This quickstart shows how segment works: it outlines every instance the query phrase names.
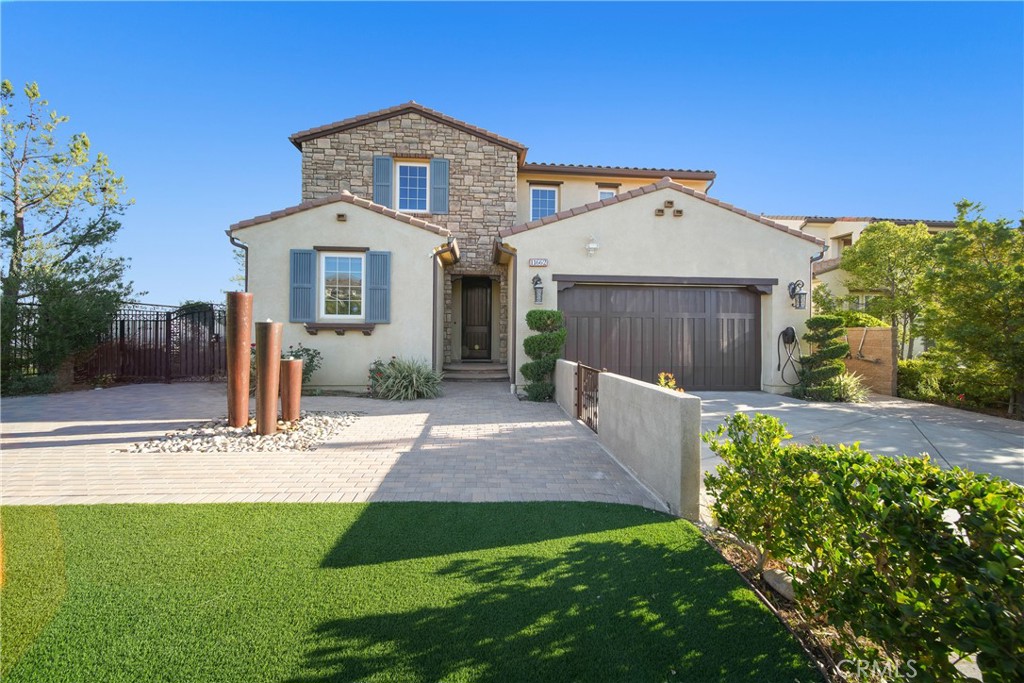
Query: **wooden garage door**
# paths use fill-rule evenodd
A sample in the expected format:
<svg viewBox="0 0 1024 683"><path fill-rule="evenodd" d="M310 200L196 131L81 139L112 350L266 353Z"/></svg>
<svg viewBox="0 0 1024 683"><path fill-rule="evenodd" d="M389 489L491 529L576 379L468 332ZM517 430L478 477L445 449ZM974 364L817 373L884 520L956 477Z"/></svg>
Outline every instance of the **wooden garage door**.
<svg viewBox="0 0 1024 683"><path fill-rule="evenodd" d="M654 382L660 370L674 373L678 384L688 390L760 390L760 295L743 288L715 288L608 285L576 285L558 293L559 308L565 314L568 331L565 358L642 380Z"/></svg>

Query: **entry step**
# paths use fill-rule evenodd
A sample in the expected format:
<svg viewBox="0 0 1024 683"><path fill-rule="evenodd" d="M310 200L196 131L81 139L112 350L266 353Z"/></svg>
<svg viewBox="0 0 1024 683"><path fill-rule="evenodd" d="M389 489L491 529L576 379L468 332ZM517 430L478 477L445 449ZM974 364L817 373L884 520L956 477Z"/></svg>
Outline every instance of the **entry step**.
<svg viewBox="0 0 1024 683"><path fill-rule="evenodd" d="M509 377L506 364L500 363L478 362L457 362L443 365L444 377L445 381L478 381L509 382Z"/></svg>

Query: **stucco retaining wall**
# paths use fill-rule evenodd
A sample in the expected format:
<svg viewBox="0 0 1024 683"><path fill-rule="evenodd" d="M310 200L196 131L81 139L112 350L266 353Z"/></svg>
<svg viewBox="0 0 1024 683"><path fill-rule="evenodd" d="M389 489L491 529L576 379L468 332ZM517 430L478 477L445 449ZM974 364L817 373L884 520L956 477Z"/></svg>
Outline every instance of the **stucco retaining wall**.
<svg viewBox="0 0 1024 683"><path fill-rule="evenodd" d="M571 417L575 419L577 415L577 408L576 403L577 395L576 386L578 367L577 363L559 359L556 363L554 374L555 394L556 403Z"/></svg>
<svg viewBox="0 0 1024 683"><path fill-rule="evenodd" d="M694 521L699 520L699 500L701 473L700 448L701 400L695 396L662 388L651 384L604 371L599 376L599 441L615 458L664 502L672 513Z"/></svg>

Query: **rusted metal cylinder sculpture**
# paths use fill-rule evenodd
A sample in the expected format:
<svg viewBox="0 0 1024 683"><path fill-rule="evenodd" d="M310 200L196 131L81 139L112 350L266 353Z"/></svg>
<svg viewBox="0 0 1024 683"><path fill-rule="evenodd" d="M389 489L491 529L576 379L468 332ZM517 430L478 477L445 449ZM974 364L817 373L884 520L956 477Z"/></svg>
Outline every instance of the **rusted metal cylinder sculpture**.
<svg viewBox="0 0 1024 683"><path fill-rule="evenodd" d="M300 408L302 381L302 371L303 359L282 359L280 370L280 387L282 420L289 422L298 420L300 415Z"/></svg>
<svg viewBox="0 0 1024 683"><path fill-rule="evenodd" d="M230 426L238 428L246 426L249 418L249 399L252 314L253 294L245 292L228 292L227 297L226 324L228 421Z"/></svg>
<svg viewBox="0 0 1024 683"><path fill-rule="evenodd" d="M258 435L274 435L277 430L278 403L283 323L268 322L255 323L256 338L257 374L256 409L256 427Z"/></svg>

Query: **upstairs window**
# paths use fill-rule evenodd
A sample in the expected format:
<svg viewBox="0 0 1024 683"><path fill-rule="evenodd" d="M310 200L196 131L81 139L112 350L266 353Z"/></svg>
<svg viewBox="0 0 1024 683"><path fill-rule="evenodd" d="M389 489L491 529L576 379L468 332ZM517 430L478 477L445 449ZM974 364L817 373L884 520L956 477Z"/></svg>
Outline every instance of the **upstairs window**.
<svg viewBox="0 0 1024 683"><path fill-rule="evenodd" d="M397 187L397 210L405 212L428 212L428 163L419 163L397 162L397 169L398 180Z"/></svg>
<svg viewBox="0 0 1024 683"><path fill-rule="evenodd" d="M537 220L556 213L558 201L558 189L555 187L531 187L531 220Z"/></svg>
<svg viewBox="0 0 1024 683"><path fill-rule="evenodd" d="M616 194L615 190L607 189L599 189L598 194L598 201L613 198Z"/></svg>

